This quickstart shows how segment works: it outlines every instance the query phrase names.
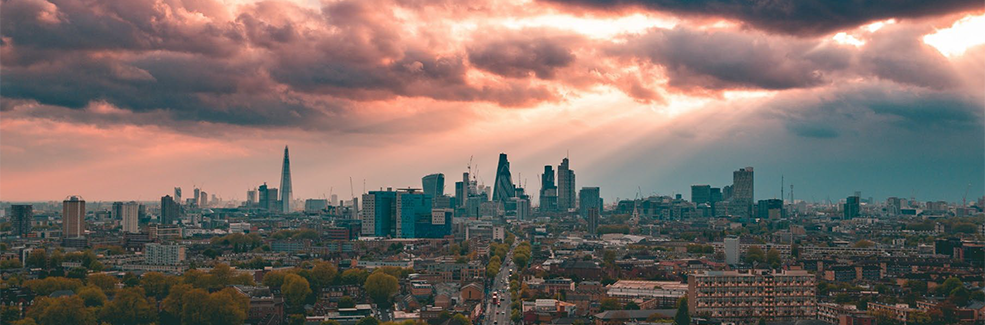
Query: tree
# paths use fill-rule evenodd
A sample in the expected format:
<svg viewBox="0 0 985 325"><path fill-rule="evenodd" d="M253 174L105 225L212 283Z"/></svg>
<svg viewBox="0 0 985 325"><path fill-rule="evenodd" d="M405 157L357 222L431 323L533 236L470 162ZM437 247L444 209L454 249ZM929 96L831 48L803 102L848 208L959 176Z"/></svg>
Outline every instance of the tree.
<svg viewBox="0 0 985 325"><path fill-rule="evenodd" d="M397 278L380 271L377 271L370 275L365 281L364 288L369 296L378 304L381 305L388 303L391 297L399 291L399 284Z"/></svg>
<svg viewBox="0 0 985 325"><path fill-rule="evenodd" d="M28 311L28 317L32 318L40 325L58 325L73 324L92 325L96 324L96 319L90 310L86 309L83 300L76 296L65 296L56 298L41 297Z"/></svg>
<svg viewBox="0 0 985 325"><path fill-rule="evenodd" d="M963 287L963 282L959 278L951 276L946 281L945 279L944 283L939 286L935 289L938 296L948 296L951 292L959 287Z"/></svg>
<svg viewBox="0 0 985 325"><path fill-rule="evenodd" d="M12 269L21 268L22 264L19 259L8 259L10 260L6 260L0 261L0 269L6 270L7 269Z"/></svg>
<svg viewBox="0 0 985 325"><path fill-rule="evenodd" d="M336 266L330 263L322 261L315 264L311 271L312 286L318 289L330 285L335 279L338 272Z"/></svg>
<svg viewBox="0 0 985 325"><path fill-rule="evenodd" d="M352 297L348 296L343 296L340 300L338 304L339 309L340 308L352 308L356 305L355 301Z"/></svg>
<svg viewBox="0 0 985 325"><path fill-rule="evenodd" d="M766 262L773 268L777 268L781 265L782 261L779 251L775 249L770 249L767 254L766 257Z"/></svg>
<svg viewBox="0 0 985 325"><path fill-rule="evenodd" d="M42 296L47 296L56 291L65 290L69 290L74 291L83 285L79 279L72 279L61 277L49 277L44 279L38 279L25 281L22 285L30 290L37 295Z"/></svg>
<svg viewBox="0 0 985 325"><path fill-rule="evenodd" d="M321 321L320 325L341 325L338 321L332 320Z"/></svg>
<svg viewBox="0 0 985 325"><path fill-rule="evenodd" d="M928 292L928 286L926 282L919 280L906 280L903 286L915 293L922 295Z"/></svg>
<svg viewBox="0 0 985 325"><path fill-rule="evenodd" d="M961 306L962 307L967 305L971 296L971 292L967 288L962 285L962 286L956 288L949 293L948 298L949 301L957 306Z"/></svg>
<svg viewBox="0 0 985 325"><path fill-rule="evenodd" d="M266 273L263 277L262 284L269 287L278 288L282 286L284 282L285 278L288 273L283 271L273 271Z"/></svg>
<svg viewBox="0 0 985 325"><path fill-rule="evenodd" d="M91 285L84 287L80 288L77 292L78 297L83 300L84 305L87 307L95 307L102 306L107 302L107 297L103 291L98 287Z"/></svg>
<svg viewBox="0 0 985 325"><path fill-rule="evenodd" d="M147 299L142 288L126 288L118 292L110 303L100 310L100 319L114 325L149 324L156 322L157 316L156 302L152 299Z"/></svg>
<svg viewBox="0 0 985 325"><path fill-rule="evenodd" d="M624 305L623 309L630 310L640 310L640 306L634 302L632 300Z"/></svg>
<svg viewBox="0 0 985 325"><path fill-rule="evenodd" d="M617 299L613 298L603 298L600 303L600 307L602 311L613 310L618 310L622 309L622 306Z"/></svg>
<svg viewBox="0 0 985 325"><path fill-rule="evenodd" d="M157 272L149 272L142 276L139 281L140 286L144 289L146 294L157 299L162 299L167 296L171 287L178 283L178 278L173 276L167 275Z"/></svg>
<svg viewBox="0 0 985 325"><path fill-rule="evenodd" d="M688 302L687 297L683 297L677 301L677 311L674 317L674 325L687 325L691 322L688 308Z"/></svg>
<svg viewBox="0 0 985 325"><path fill-rule="evenodd" d="M29 254L25 261L26 266L30 268L45 268L47 260L47 255L45 249L33 249Z"/></svg>
<svg viewBox="0 0 985 325"><path fill-rule="evenodd" d="M137 286L140 284L140 280L139 276L138 276L132 272L126 272L123 277L122 282L123 283L125 287L132 287Z"/></svg>
<svg viewBox="0 0 985 325"><path fill-rule="evenodd" d="M464 315L456 313L452 316L448 325L472 325L472 324L471 320ZM361 324L356 324L359 325Z"/></svg>
<svg viewBox="0 0 985 325"><path fill-rule="evenodd" d="M284 277L284 282L281 287L281 291L290 306L295 307L300 307L312 292L309 282L304 278L296 274L290 273Z"/></svg>
<svg viewBox="0 0 985 325"><path fill-rule="evenodd" d="M86 278L86 282L90 285L94 285L98 287L104 291L104 292L111 293L115 292L119 283L119 281L114 277L110 275L102 273L92 273Z"/></svg>
<svg viewBox="0 0 985 325"><path fill-rule="evenodd" d="M343 272L341 276L341 282L344 284L353 285L364 284L369 274L366 270L359 268L351 268Z"/></svg>
<svg viewBox="0 0 985 325"><path fill-rule="evenodd" d="M381 323L375 317L371 316L367 316L359 320L355 325L378 325Z"/></svg>
<svg viewBox="0 0 985 325"><path fill-rule="evenodd" d="M745 257L745 262L750 264L755 263L761 263L765 261L765 252L758 246L752 246L748 248Z"/></svg>

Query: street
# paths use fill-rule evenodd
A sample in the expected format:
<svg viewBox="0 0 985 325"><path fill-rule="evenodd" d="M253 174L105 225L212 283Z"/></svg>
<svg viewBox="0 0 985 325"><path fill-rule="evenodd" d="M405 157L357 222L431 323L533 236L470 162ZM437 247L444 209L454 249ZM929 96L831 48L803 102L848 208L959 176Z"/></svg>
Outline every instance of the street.
<svg viewBox="0 0 985 325"><path fill-rule="evenodd" d="M511 301L509 290L509 282L510 268L515 270L512 258L514 249L518 246L518 240L511 247L503 264L490 289L490 294L487 298L487 305L485 317L485 325L506 325L510 324L511 311L510 307ZM493 304L492 292L498 292L499 304Z"/></svg>

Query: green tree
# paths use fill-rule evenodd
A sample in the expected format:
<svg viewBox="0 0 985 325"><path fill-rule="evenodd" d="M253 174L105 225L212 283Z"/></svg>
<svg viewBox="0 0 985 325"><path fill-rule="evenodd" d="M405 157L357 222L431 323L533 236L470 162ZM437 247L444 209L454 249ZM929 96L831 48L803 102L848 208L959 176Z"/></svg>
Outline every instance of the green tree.
<svg viewBox="0 0 985 325"><path fill-rule="evenodd" d="M771 249L767 252L766 259L766 263L771 264L769 265L773 268L777 268L781 265L782 261L779 251L775 249Z"/></svg>
<svg viewBox="0 0 985 325"><path fill-rule="evenodd" d="M745 262L750 264L755 263L760 263L764 262L766 257L764 251L758 246L752 246L748 248L745 257Z"/></svg>
<svg viewBox="0 0 985 325"><path fill-rule="evenodd" d="M170 288L178 283L178 278L173 276L167 275L157 272L148 272L141 277L139 281L140 286L143 288L148 296L160 299L167 297Z"/></svg>
<svg viewBox="0 0 985 325"><path fill-rule="evenodd" d="M38 279L25 281L22 285L27 288L37 295L42 296L47 296L56 291L65 290L69 290L74 291L80 287L82 287L82 282L77 279L72 279L61 277L50 277L43 279ZM34 319L39 321L39 319Z"/></svg>
<svg viewBox="0 0 985 325"><path fill-rule="evenodd" d="M96 324L96 319L92 312L86 308L82 299L76 296L65 296L56 298L42 297L29 309L27 315L34 320L40 325L58 325L73 324L92 325Z"/></svg>
<svg viewBox="0 0 985 325"><path fill-rule="evenodd" d="M365 281L364 288L369 296L378 304L382 305L388 303L391 297L399 291L399 284L397 278L383 272L377 271L370 275Z"/></svg>
<svg viewBox="0 0 985 325"><path fill-rule="evenodd" d="M84 305L87 307L96 307L103 306L107 301L107 297L103 291L99 287L92 285L84 287L81 287L77 292L78 297L83 300Z"/></svg>
<svg viewBox="0 0 985 325"><path fill-rule="evenodd" d="M6 260L0 261L0 269L4 270L8 269L12 269L21 268L22 264L19 259L8 259L10 260Z"/></svg>
<svg viewBox="0 0 985 325"><path fill-rule="evenodd" d="M623 308L627 310L639 310L640 308L640 306L639 305L632 301L631 301L627 303L626 303Z"/></svg>
<svg viewBox="0 0 985 325"><path fill-rule="evenodd" d="M300 307L312 292L309 282L304 278L296 274L290 273L285 276L283 285L281 286L281 290L290 307Z"/></svg>
<svg viewBox="0 0 985 325"><path fill-rule="evenodd" d="M320 325L341 325L338 321L332 320L321 321Z"/></svg>
<svg viewBox="0 0 985 325"><path fill-rule="evenodd" d="M25 261L26 266L30 268L44 268L47 264L47 255L45 249L32 249Z"/></svg>
<svg viewBox="0 0 985 325"><path fill-rule="evenodd" d="M688 304L687 297L683 297L677 301L677 311L674 317L674 325L688 325L691 321L689 312L688 308Z"/></svg>
<svg viewBox="0 0 985 325"><path fill-rule="evenodd" d="M916 293L921 295L926 294L928 290L928 286L926 282L920 280L916 280L910 279L912 280L905 280L904 287Z"/></svg>
<svg viewBox="0 0 985 325"><path fill-rule="evenodd" d="M329 285L333 282L338 274L337 268L333 264L323 261L315 264L311 271L311 283L314 288L319 289Z"/></svg>
<svg viewBox="0 0 985 325"><path fill-rule="evenodd" d="M354 285L364 284L369 274L366 270L359 268L351 268L344 271L341 276L341 281L343 284Z"/></svg>
<svg viewBox="0 0 985 325"><path fill-rule="evenodd" d="M381 323L375 317L371 316L367 316L359 320L355 325L378 325Z"/></svg>
<svg viewBox="0 0 985 325"><path fill-rule="evenodd" d="M338 307L341 308L351 308L355 307L356 303L354 299L352 297L348 296L344 296L339 300Z"/></svg>
<svg viewBox="0 0 985 325"><path fill-rule="evenodd" d="M98 287L107 293L112 293L116 290L119 283L118 279L110 275L102 273L95 273L87 275L86 282L90 285L94 285Z"/></svg>
<svg viewBox="0 0 985 325"><path fill-rule="evenodd" d="M622 309L622 305L617 299L613 298L603 298L600 303L600 307L602 311L613 310L618 310Z"/></svg>
<svg viewBox="0 0 985 325"><path fill-rule="evenodd" d="M157 315L156 300L146 298L143 288L135 287L120 290L114 297L114 299L101 309L99 314L102 321L115 325L148 324L156 323Z"/></svg>

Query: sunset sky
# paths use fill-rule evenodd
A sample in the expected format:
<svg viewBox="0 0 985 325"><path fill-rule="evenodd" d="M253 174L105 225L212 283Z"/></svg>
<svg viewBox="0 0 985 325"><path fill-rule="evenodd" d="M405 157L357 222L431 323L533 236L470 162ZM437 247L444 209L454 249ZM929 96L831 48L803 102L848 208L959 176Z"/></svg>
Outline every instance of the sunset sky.
<svg viewBox="0 0 985 325"><path fill-rule="evenodd" d="M350 176L357 194L366 188L419 186L422 175L444 172L449 193L473 155L482 181L491 186L499 152L510 155L514 180L526 181L527 192L537 193L543 164L557 165L568 154L579 186L599 186L606 202L637 195L688 193L690 184L729 185L735 168L756 167L756 199L779 197L781 174L800 200L839 200L857 190L878 200L898 196L960 202L967 188L969 200L985 194L985 8L980 0L852 0L683 0L469 1L447 0L239 1L192 0L4 0L0 8L0 201L57 200L76 193L89 200L157 200L178 185L189 191L196 185L227 199L244 199L246 190L266 182L278 187L282 149L290 145L295 198L323 197L331 192L348 199Z"/></svg>

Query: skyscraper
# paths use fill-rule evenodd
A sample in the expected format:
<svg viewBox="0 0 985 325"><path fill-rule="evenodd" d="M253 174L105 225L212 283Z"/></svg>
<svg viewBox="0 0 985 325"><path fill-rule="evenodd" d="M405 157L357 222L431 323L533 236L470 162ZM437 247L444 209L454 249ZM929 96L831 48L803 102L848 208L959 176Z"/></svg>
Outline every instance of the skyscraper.
<svg viewBox="0 0 985 325"><path fill-rule="evenodd" d="M396 222L395 226L397 238L418 238L417 225L420 222L432 223L432 202L426 195L413 189L399 190L396 196Z"/></svg>
<svg viewBox="0 0 985 325"><path fill-rule="evenodd" d="M385 191L372 191L362 195L362 236L368 236L383 237L390 236L394 221L395 210L396 192L389 190Z"/></svg>
<svg viewBox="0 0 985 325"><path fill-rule="evenodd" d="M594 237L598 235L597 230L599 223L599 209L595 207L587 208L587 219L588 231L590 235Z"/></svg>
<svg viewBox="0 0 985 325"><path fill-rule="evenodd" d="M754 198L754 174L753 167L745 167L733 172L733 176L732 199L748 200L749 202L753 202Z"/></svg>
<svg viewBox="0 0 985 325"><path fill-rule="evenodd" d="M847 220L856 218L860 216L860 196L854 195L847 197L846 202L844 205L844 211L843 217Z"/></svg>
<svg viewBox="0 0 985 325"><path fill-rule="evenodd" d="M691 201L697 205L705 203L711 204L711 186L707 185L691 185Z"/></svg>
<svg viewBox="0 0 985 325"><path fill-rule="evenodd" d="M281 212L288 213L292 212L291 205L293 198L292 184L290 166L288 147L285 146L283 163L282 168L282 174L280 186L280 190L281 194L280 199L282 205Z"/></svg>
<svg viewBox="0 0 985 325"><path fill-rule="evenodd" d="M557 177L558 183L557 187L558 193L558 210L567 211L576 207L575 180L575 172L569 168L569 158L564 158L558 168Z"/></svg>
<svg viewBox="0 0 985 325"><path fill-rule="evenodd" d="M81 237L85 235L85 216L86 212L85 207L85 202L80 196L72 196L63 201L63 211L62 215L63 221L63 238L70 238Z"/></svg>
<svg viewBox="0 0 985 325"><path fill-rule="evenodd" d="M747 217L751 216L754 199L754 176L753 167L745 167L733 172L733 177L732 194L730 200L734 206L739 208L734 211L729 211L735 215Z"/></svg>
<svg viewBox="0 0 985 325"><path fill-rule="evenodd" d="M205 191L200 191L199 194L198 202L198 206L202 208L208 207L209 200L208 195Z"/></svg>
<svg viewBox="0 0 985 325"><path fill-rule="evenodd" d="M112 206L111 215L114 220L120 220L122 227L122 232L129 233L135 233L139 232L138 221L138 215L139 203L132 201L128 202L114 202Z"/></svg>
<svg viewBox="0 0 985 325"><path fill-rule="evenodd" d="M174 187L174 198L176 202L181 202L182 195L182 191L180 187Z"/></svg>
<svg viewBox="0 0 985 325"><path fill-rule="evenodd" d="M444 195L444 175L441 173L437 173L428 175L422 178L422 187L425 195L431 196L432 198Z"/></svg>
<svg viewBox="0 0 985 325"><path fill-rule="evenodd" d="M199 207L201 203L199 200L200 200L201 191L198 187L193 189L192 205L195 207Z"/></svg>
<svg viewBox="0 0 985 325"><path fill-rule="evenodd" d="M500 153L499 158L495 181L493 196L493 201L505 204L509 199L515 197L515 188L512 181L509 162L505 153Z"/></svg>
<svg viewBox="0 0 985 325"><path fill-rule="evenodd" d="M255 206L257 203L257 194L258 194L256 189L252 189L247 191L247 197L246 206Z"/></svg>
<svg viewBox="0 0 985 325"><path fill-rule="evenodd" d="M31 224L33 217L33 205L11 205L12 234L16 236L24 237L33 230Z"/></svg>
<svg viewBox="0 0 985 325"><path fill-rule="evenodd" d="M161 198L161 204L160 223L166 225L173 224L175 221L180 219L181 209L180 205L170 196L166 195Z"/></svg>
<svg viewBox="0 0 985 325"><path fill-rule="evenodd" d="M599 187L583 187L579 192L579 209L581 217L588 219L590 216L590 212L593 208L600 214L602 210L602 201L600 195L600 191Z"/></svg>
<svg viewBox="0 0 985 325"><path fill-rule="evenodd" d="M555 174L552 166L547 164L544 168L544 172L541 176L541 185L539 201L540 201L540 211L557 211L558 195L557 187L555 184Z"/></svg>
<svg viewBox="0 0 985 325"><path fill-rule="evenodd" d="M265 182L257 190L259 198L258 204L260 209L267 210L271 212L275 212L279 211L283 207L278 205L280 201L278 198L278 189L274 188L269 188Z"/></svg>

